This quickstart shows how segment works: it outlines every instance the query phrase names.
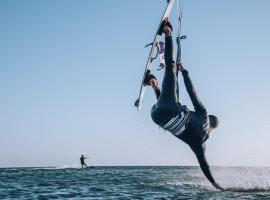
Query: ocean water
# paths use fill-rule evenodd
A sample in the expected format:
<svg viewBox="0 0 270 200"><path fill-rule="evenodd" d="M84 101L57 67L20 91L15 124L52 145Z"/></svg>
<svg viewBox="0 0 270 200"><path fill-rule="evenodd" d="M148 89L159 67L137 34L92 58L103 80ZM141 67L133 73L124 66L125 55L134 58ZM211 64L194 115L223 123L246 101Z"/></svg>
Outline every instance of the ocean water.
<svg viewBox="0 0 270 200"><path fill-rule="evenodd" d="M199 167L96 167L84 169L65 167L39 168L4 168L0 169L0 199L124 199L158 199L162 200L171 199L218 199L222 200L231 199L270 199L270 168L222 167L211 167L217 182L228 190L226 191L220 191L212 187L209 182L205 179Z"/></svg>

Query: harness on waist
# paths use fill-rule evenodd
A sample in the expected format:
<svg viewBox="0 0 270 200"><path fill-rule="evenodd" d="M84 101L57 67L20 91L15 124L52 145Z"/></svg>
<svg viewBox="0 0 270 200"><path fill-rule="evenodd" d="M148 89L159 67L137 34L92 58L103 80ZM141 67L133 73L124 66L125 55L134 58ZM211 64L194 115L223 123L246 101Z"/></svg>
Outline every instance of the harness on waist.
<svg viewBox="0 0 270 200"><path fill-rule="evenodd" d="M190 115L189 111L186 106L183 106L181 112L177 115L174 117L173 117L168 121L160 125L160 127L167 131L168 131L177 136L178 136L184 132L184 130L186 130L189 120L189 115Z"/></svg>

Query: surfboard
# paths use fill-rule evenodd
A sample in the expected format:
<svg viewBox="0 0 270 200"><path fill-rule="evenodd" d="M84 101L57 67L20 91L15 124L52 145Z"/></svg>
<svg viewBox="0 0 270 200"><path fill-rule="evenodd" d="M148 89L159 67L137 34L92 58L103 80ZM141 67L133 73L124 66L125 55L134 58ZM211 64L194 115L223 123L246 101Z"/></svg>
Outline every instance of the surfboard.
<svg viewBox="0 0 270 200"><path fill-rule="evenodd" d="M85 169L94 168L94 166L89 166L85 167L81 167L78 169Z"/></svg>
<svg viewBox="0 0 270 200"><path fill-rule="evenodd" d="M143 102L144 96L146 89L146 85L144 85L144 83L145 77L146 77L150 74L152 67L153 61L157 58L158 54L158 48L160 37L160 35L158 35L158 31L160 26L162 22L165 18L169 17L170 14L174 4L174 0L169 0L163 14L161 19L157 30L153 41L151 44L152 46L147 61L141 84L139 95L138 99L135 102L135 106L136 106L138 110L140 110Z"/></svg>

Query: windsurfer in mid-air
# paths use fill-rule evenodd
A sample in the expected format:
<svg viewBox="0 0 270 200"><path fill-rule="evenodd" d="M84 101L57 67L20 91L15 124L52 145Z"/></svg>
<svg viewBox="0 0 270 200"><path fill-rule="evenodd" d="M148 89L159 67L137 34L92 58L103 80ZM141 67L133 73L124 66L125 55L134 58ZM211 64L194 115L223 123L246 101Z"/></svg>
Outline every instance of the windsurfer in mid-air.
<svg viewBox="0 0 270 200"><path fill-rule="evenodd" d="M81 155L80 159L81 167L83 168L84 167L88 167L85 162L86 157L83 155Z"/></svg>
<svg viewBox="0 0 270 200"><path fill-rule="evenodd" d="M170 132L175 136L190 146L190 147L196 156L203 172L212 185L219 189L224 190L215 181L212 175L208 164L205 157L205 142L208 138L210 132L218 126L218 118L213 115L208 115L205 107L199 99L194 88L190 78L188 72L181 63L175 63L173 59L172 27L167 17L160 26L158 34L160 35L165 34L165 72L161 90L158 84L156 77L152 74L145 77L144 84L147 85L151 85L157 97L157 103L152 106L151 113L151 117L155 123L164 129ZM194 107L195 112L190 110L184 105L180 104L179 99L178 70L181 72L184 80L185 86Z"/></svg>

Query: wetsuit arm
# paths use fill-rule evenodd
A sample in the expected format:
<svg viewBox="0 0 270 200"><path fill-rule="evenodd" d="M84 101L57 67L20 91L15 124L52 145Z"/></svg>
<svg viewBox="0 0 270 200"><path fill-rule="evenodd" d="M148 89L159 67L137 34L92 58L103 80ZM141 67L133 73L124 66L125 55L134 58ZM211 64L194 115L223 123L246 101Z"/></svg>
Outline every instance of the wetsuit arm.
<svg viewBox="0 0 270 200"><path fill-rule="evenodd" d="M205 107L202 103L198 97L195 89L190 78L187 70L185 68L182 72L183 77L185 86L191 100L194 107L195 111L206 111Z"/></svg>
<svg viewBox="0 0 270 200"><path fill-rule="evenodd" d="M206 177L211 183L215 183L215 181L210 170L210 168L205 156L205 148L203 144L199 146L200 148L197 147L197 149L193 149L193 150L195 153L201 168L203 172Z"/></svg>

